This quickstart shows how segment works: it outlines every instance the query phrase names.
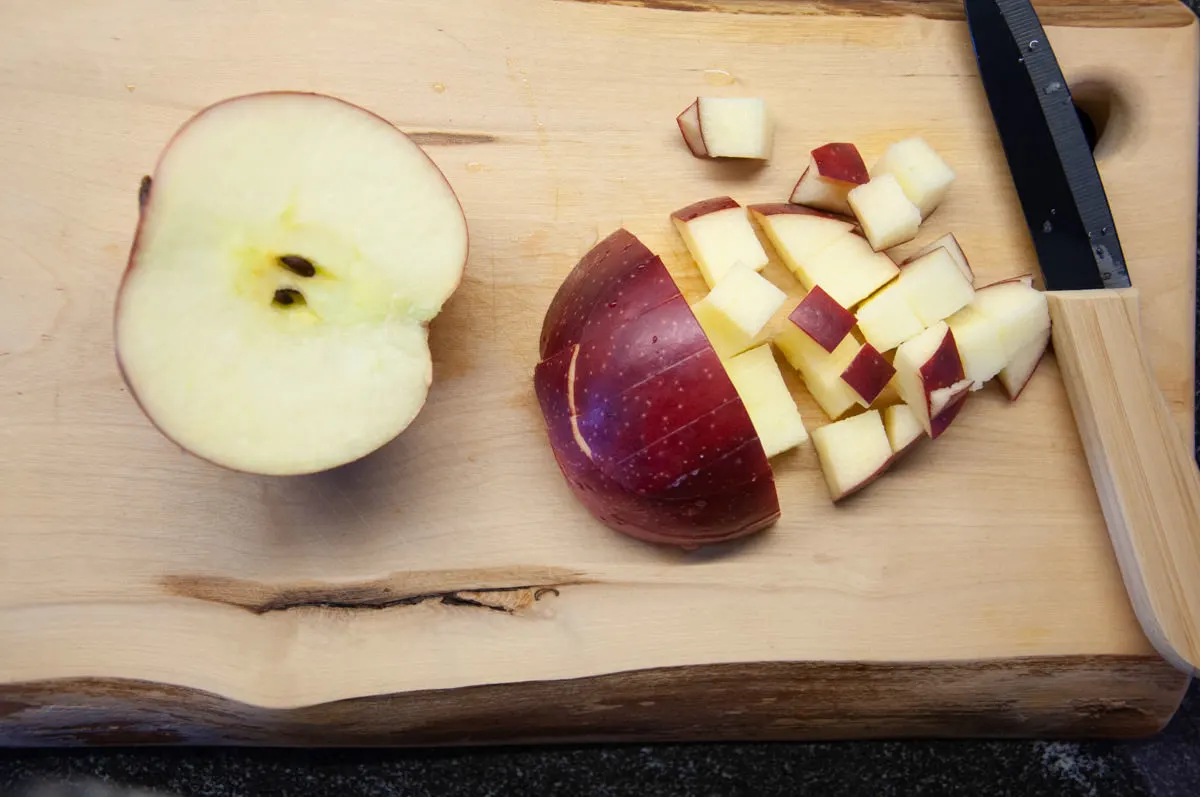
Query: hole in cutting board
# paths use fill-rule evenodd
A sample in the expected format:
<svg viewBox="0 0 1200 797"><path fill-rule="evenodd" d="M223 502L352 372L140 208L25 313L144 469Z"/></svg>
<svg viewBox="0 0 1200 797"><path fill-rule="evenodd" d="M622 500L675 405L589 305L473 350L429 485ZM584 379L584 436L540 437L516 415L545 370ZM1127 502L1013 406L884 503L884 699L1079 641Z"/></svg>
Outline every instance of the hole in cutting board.
<svg viewBox="0 0 1200 797"><path fill-rule="evenodd" d="M1132 116L1128 102L1114 84L1104 79L1084 77L1070 83L1071 94L1090 146L1097 159L1108 156L1125 140L1130 130Z"/></svg>

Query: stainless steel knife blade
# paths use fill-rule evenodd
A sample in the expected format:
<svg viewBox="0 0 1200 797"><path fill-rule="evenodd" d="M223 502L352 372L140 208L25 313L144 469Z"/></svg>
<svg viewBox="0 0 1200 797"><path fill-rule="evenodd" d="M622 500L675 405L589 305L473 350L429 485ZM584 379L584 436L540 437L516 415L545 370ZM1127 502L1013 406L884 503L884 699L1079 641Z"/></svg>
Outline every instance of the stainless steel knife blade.
<svg viewBox="0 0 1200 797"><path fill-rule="evenodd" d="M1048 289L1058 290L1129 287L1131 283L1103 185L1067 85L1042 26L1028 0L965 0L964 4L983 83Z"/></svg>

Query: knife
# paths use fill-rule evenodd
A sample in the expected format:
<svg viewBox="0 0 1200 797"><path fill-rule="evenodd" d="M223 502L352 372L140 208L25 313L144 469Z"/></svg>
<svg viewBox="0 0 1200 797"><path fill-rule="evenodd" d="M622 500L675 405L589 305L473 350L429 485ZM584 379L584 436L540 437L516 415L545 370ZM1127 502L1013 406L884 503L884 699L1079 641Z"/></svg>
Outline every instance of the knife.
<svg viewBox="0 0 1200 797"><path fill-rule="evenodd" d="M1132 286L1104 189L1069 90L1038 17L1028 0L963 0L984 87L1044 277L1052 323L1053 346L1127 592L1144 633L1161 656L1193 676L1200 670L1200 476L1191 450L1173 420L1140 345L1136 291Z"/></svg>

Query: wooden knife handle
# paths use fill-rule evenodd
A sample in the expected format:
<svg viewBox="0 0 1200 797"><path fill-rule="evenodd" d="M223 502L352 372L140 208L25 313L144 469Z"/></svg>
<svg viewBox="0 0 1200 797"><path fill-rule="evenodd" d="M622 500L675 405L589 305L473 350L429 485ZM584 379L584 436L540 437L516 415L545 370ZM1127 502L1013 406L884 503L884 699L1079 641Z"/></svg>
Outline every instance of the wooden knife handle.
<svg viewBox="0 0 1200 797"><path fill-rule="evenodd" d="M1140 344L1135 289L1048 292L1054 348L1125 585L1142 628L1157 651L1170 662L1195 676L1200 667L1200 477L1190 445L1185 442L1155 381Z"/></svg>

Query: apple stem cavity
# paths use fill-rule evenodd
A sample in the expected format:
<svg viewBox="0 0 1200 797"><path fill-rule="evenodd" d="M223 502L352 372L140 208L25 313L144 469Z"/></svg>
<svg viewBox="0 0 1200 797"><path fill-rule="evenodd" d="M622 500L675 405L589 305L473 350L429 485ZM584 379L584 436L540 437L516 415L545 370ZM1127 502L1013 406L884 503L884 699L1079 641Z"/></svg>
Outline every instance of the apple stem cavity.
<svg viewBox="0 0 1200 797"><path fill-rule="evenodd" d="M275 291L273 299L273 304L280 307L302 306L306 304L305 298L302 293L294 289L288 288L283 288Z"/></svg>
<svg viewBox="0 0 1200 797"><path fill-rule="evenodd" d="M303 256L293 254L285 255L279 257L279 263L285 268L299 276L307 278L315 276L316 272L316 268L312 262Z"/></svg>

